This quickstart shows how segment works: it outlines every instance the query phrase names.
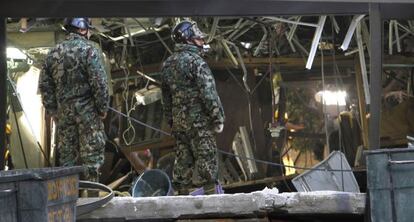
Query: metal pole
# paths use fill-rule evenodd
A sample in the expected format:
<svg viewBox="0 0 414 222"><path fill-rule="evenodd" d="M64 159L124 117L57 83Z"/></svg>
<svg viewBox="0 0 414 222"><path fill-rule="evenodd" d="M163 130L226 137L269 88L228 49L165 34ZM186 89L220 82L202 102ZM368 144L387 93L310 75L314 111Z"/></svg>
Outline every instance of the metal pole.
<svg viewBox="0 0 414 222"><path fill-rule="evenodd" d="M381 105L382 83L381 79L382 73L383 39L383 22L381 17L380 4L370 3L369 9L370 29L371 48L370 71L370 93L371 99L370 110L369 133L369 149L380 149L380 124L381 118L380 113Z"/></svg>
<svg viewBox="0 0 414 222"><path fill-rule="evenodd" d="M4 17L0 17L0 98L0 154L0 170L4 170L5 161L4 156L5 158L6 142L6 114L7 86L6 77L7 73L6 50L6 21Z"/></svg>

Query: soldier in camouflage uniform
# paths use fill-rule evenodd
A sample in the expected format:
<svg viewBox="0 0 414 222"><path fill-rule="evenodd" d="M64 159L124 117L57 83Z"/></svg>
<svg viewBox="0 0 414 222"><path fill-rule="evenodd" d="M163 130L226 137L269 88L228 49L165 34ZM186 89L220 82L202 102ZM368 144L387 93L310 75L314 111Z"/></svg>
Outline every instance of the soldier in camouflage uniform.
<svg viewBox="0 0 414 222"><path fill-rule="evenodd" d="M56 121L57 127L57 149L59 153L59 165L64 166L84 165L88 168L87 172L83 175L84 179L92 181L98 181L98 169L103 164L105 140L104 126L102 121L106 116L109 100L107 78L102 59L102 52L97 48L87 38L90 26L90 20L86 18L65 19L65 27L68 32L66 39L51 50L46 59L39 80L39 89L42 95L43 104L48 114Z"/></svg>
<svg viewBox="0 0 414 222"><path fill-rule="evenodd" d="M218 165L215 136L214 131L219 133L223 130L224 118L224 113L222 105L216 90L215 82L211 71L206 63L201 56L204 43L203 39L204 35L198 28L196 24L188 21L185 21L178 24L173 31L173 38L176 43L175 52L164 62L162 70L162 100L164 109L164 113L168 122L172 128L172 133L176 140L177 147L173 173L173 182L175 189L178 189L179 193L183 193L192 186L201 187L204 189L212 188L217 181ZM197 176L192 182L193 174L193 170Z"/></svg>

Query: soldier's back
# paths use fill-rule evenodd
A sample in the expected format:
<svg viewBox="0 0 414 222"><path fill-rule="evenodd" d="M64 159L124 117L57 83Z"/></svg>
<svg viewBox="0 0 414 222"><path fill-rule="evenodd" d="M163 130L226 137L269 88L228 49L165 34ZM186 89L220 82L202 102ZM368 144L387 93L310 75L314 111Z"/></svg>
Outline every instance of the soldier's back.
<svg viewBox="0 0 414 222"><path fill-rule="evenodd" d="M86 39L76 34L70 34L67 39L60 43L50 52L46 62L52 72L52 76L56 86L56 91L58 103L61 105L68 105L72 106L76 103L80 103L86 105L91 103L92 94L89 82L87 69L88 61L88 55L94 46Z"/></svg>

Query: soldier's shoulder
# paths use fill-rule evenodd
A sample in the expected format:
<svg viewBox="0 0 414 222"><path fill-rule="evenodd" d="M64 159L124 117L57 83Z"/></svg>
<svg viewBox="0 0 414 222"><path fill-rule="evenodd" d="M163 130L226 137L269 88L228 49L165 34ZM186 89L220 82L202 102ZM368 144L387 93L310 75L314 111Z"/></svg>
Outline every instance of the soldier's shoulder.
<svg viewBox="0 0 414 222"><path fill-rule="evenodd" d="M204 59L198 54L193 52L187 51L182 51L180 57L180 61L183 61L187 63L198 64L200 64L204 62Z"/></svg>

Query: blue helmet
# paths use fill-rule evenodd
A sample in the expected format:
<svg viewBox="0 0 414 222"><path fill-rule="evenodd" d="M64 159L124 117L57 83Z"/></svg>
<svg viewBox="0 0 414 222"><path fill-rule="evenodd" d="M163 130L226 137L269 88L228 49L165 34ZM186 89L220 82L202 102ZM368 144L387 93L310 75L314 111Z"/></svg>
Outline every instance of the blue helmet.
<svg viewBox="0 0 414 222"><path fill-rule="evenodd" d="M92 23L90 18L66 18L64 22L66 29L69 25L70 26L81 29L88 29L92 28Z"/></svg>
<svg viewBox="0 0 414 222"><path fill-rule="evenodd" d="M172 36L173 40L177 43L185 43L190 40L199 38L201 39L206 37L206 34L202 32L200 30L195 22L193 22L185 20L177 24L174 28L172 32Z"/></svg>

